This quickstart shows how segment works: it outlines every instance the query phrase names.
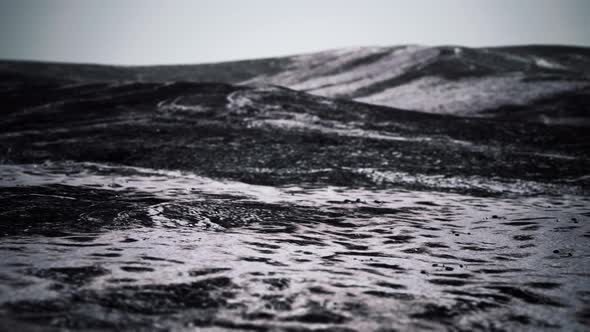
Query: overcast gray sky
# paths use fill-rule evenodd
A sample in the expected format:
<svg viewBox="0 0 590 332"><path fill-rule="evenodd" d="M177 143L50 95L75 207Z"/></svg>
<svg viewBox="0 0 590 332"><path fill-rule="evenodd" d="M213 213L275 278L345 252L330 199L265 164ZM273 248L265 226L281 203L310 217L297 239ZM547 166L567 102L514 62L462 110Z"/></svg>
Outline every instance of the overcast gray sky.
<svg viewBox="0 0 590 332"><path fill-rule="evenodd" d="M408 44L486 46L516 44L572 44L590 46L590 0L357 0L293 0L289 1L267 0L178 0L0 0L0 58L123 64L197 63L264 57L302 53L341 47Z"/></svg>

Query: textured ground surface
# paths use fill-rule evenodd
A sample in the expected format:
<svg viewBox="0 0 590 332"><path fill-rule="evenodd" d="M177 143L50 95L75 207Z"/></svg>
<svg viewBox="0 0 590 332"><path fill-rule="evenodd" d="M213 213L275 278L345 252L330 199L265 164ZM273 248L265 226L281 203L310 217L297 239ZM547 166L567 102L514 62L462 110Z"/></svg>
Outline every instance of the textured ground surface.
<svg viewBox="0 0 590 332"><path fill-rule="evenodd" d="M557 121L539 121L538 103L525 99L520 109L497 106L488 116L464 117L410 111L318 96L277 87L254 87L214 83L79 82L58 73L55 79L13 69L2 71L0 137L0 327L7 330L100 329L345 331L438 330L467 331L557 330L584 331L590 327L590 136L583 120L569 125L573 114L587 120L587 95L578 93L576 103L557 97L544 108ZM124 75L120 71L98 68L96 75ZM501 87L492 93L496 99L507 98ZM489 95L490 91L474 82L471 87ZM550 109L561 102L563 114ZM273 78L286 70L276 67ZM432 89L435 100L445 100Z"/></svg>

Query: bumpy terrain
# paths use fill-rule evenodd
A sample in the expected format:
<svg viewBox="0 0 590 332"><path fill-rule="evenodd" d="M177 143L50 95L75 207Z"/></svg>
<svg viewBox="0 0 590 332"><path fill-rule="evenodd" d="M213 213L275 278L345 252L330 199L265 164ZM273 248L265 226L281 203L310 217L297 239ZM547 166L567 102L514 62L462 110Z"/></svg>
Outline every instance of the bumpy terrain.
<svg viewBox="0 0 590 332"><path fill-rule="evenodd" d="M583 331L590 328L590 134L588 124L590 50L581 48L533 47L487 49L408 47L340 50L285 58L191 66L126 67L8 62L0 63L0 254L0 328L8 330L164 330L355 331L436 330L467 331L558 330Z"/></svg>
<svg viewBox="0 0 590 332"><path fill-rule="evenodd" d="M161 82L187 81L198 82L218 82L253 85L277 85L326 97L350 99L368 103L433 113L455 114L465 116L501 116L513 119L546 123L588 124L585 110L589 108L590 82L590 48L559 46L521 46L486 48L469 48L454 46L429 47L410 45L409 46L350 48L287 57L198 65L115 67L107 66L35 63L25 62L0 62L0 71L25 73L52 78L66 78L82 82L122 82L126 81Z"/></svg>

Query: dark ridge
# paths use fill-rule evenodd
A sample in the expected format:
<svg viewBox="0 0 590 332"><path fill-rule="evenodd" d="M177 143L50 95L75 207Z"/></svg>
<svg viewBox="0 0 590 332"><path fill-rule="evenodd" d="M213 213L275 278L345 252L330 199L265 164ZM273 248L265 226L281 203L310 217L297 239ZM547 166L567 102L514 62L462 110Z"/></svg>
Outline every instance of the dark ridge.
<svg viewBox="0 0 590 332"><path fill-rule="evenodd" d="M256 76L265 74L269 75L277 73L287 68L291 61L288 56L280 58L275 58L248 60L203 64L164 65L144 66L121 66L90 64L79 64L52 62L30 61L14 61L6 60L0 61L0 71L11 73L21 73L34 76L53 79L58 78L71 81L86 82L123 82L127 81L154 82L181 81L216 82L236 83L247 80Z"/></svg>
<svg viewBox="0 0 590 332"><path fill-rule="evenodd" d="M550 97L541 98L525 105L507 105L492 109L482 111L482 115L492 115L497 118L508 121L512 121L521 120L552 124L564 124L576 126L586 126L590 125L590 115L588 110L590 109L590 88L574 91L562 92Z"/></svg>

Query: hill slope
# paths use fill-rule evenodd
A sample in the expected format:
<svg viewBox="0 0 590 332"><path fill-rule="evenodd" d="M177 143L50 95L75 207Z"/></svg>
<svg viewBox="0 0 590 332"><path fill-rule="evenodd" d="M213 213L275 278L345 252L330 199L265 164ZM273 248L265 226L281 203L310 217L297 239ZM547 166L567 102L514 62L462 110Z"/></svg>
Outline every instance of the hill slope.
<svg viewBox="0 0 590 332"><path fill-rule="evenodd" d="M0 62L0 72L60 78L81 82L143 81L150 82L182 81L264 85L269 84L282 86L322 96L351 99L374 104L433 113L442 113L469 116L502 116L549 123L586 123L586 110L590 102L590 48L554 46L534 46L487 48L401 46L397 47L370 47L335 50L287 57L209 64L187 65L127 67L23 62Z"/></svg>

